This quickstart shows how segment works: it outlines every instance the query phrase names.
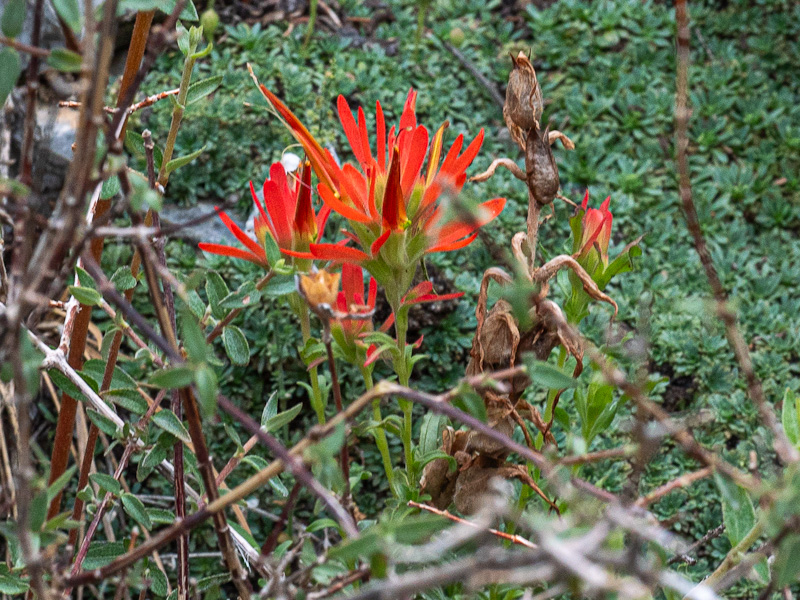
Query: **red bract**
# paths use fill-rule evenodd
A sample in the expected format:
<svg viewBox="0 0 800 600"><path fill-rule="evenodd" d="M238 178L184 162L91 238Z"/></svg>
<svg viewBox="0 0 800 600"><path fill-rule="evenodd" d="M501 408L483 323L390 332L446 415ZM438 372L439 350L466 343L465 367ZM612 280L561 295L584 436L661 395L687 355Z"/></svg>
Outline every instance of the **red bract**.
<svg viewBox="0 0 800 600"><path fill-rule="evenodd" d="M307 161L303 166L299 177L290 185L286 172L280 163L273 163L270 168L270 177L265 180L262 187L263 203L258 199L252 180L250 186L253 201L258 210L254 227L257 240L253 240L232 221L225 212L220 212L220 217L232 234L245 246L246 250L225 245L209 243L200 243L199 248L210 253L244 259L269 269L269 264L264 247L268 233L282 251L295 254L307 254L311 244L316 242L320 239L330 212L329 207L324 207L316 215L311 200L311 165Z"/></svg>
<svg viewBox="0 0 800 600"><path fill-rule="evenodd" d="M402 299L401 310L407 310L412 306L416 304L426 303L456 299L464 296L463 292L438 295L433 292L433 284L429 281L423 281L410 290ZM394 313L387 318L381 327L381 330L386 330L394 323L395 317Z"/></svg>
<svg viewBox="0 0 800 600"><path fill-rule="evenodd" d="M605 199L599 209L588 208L589 192L587 189L581 207L584 212L581 222L581 235L576 257L580 259L586 257L595 245L599 250L601 259L604 264L608 264L608 248L610 240L613 216L609 209L610 201L610 196Z"/></svg>
<svg viewBox="0 0 800 600"><path fill-rule="evenodd" d="M415 112L416 92L410 90L398 127L392 126L387 133L381 103L376 104L376 151L373 155L363 109L359 108L356 120L342 95L338 100L338 111L343 128L358 166L347 163L340 168L329 152L322 147L288 108L264 86L259 86L264 95L285 121L308 155L320 181L318 189L323 202L351 222L352 233L348 235L360 248L331 244L311 244L308 257L360 263L376 276L382 285L388 286L389 272L396 280L398 271L404 270L412 272L423 254L459 249L471 243L477 236L477 230L497 216L505 206L505 199L498 198L482 203L472 215L466 210L449 210L447 220L441 199L458 195L466 180L466 170L475 158L483 140L483 131L462 151L465 139L460 134L442 160L444 134L447 124L442 125L431 140L425 127L417 124ZM427 170L422 170L427 155Z"/></svg>
<svg viewBox="0 0 800 600"><path fill-rule="evenodd" d="M366 314L374 310L377 294L377 283L374 278L370 277L367 296L364 296L364 281L362 268L356 265L345 263L342 268L342 290L338 293L336 309L339 313L358 314ZM372 322L367 320L347 319L342 319L334 325L341 328L348 343L354 344L360 334L372 330Z"/></svg>

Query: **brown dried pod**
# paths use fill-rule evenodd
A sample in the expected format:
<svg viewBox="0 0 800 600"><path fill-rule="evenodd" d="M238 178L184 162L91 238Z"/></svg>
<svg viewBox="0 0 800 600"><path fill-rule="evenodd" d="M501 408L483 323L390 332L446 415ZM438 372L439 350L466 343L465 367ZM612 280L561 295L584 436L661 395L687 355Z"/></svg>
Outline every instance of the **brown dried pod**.
<svg viewBox="0 0 800 600"><path fill-rule="evenodd" d="M536 202L541 206L552 203L558 192L560 185L558 170L549 142L549 133L546 129L543 134L537 127L529 132L526 140L525 157L526 164L527 182L532 195Z"/></svg>
<svg viewBox="0 0 800 600"><path fill-rule="evenodd" d="M493 370L511 366L515 361L520 338L520 333L510 304L504 300L498 300L489 312L479 332L476 332L471 353L471 368L468 367L468 374L474 374L481 373L486 367Z"/></svg>
<svg viewBox="0 0 800 600"><path fill-rule="evenodd" d="M542 94L533 65L522 51L516 57L510 55L514 65L510 74L503 111L505 121L515 142L525 151L526 139L529 129L538 128L543 110L543 101Z"/></svg>
<svg viewBox="0 0 800 600"><path fill-rule="evenodd" d="M473 514L479 511L484 504L484 498L489 492L490 481L495 477L502 477L501 470L496 467L481 467L476 465L460 473L456 482L453 500L457 510L463 514Z"/></svg>
<svg viewBox="0 0 800 600"><path fill-rule="evenodd" d="M450 470L450 461L442 458L431 461L424 468L420 483L422 492L430 494L432 504L443 511L452 503L457 479L459 475L459 469ZM445 453L456 457L460 468L467 457L463 457L470 431L454 431L451 427L447 427L442 433L443 442L440 448Z"/></svg>
<svg viewBox="0 0 800 600"><path fill-rule="evenodd" d="M507 456L510 453L504 445L489 437L485 434L477 431L471 431L466 449L467 452L478 453L498 458ZM489 406L487 409L487 420L490 427L510 438L512 436L514 428L514 420L509 416L510 410L502 406Z"/></svg>

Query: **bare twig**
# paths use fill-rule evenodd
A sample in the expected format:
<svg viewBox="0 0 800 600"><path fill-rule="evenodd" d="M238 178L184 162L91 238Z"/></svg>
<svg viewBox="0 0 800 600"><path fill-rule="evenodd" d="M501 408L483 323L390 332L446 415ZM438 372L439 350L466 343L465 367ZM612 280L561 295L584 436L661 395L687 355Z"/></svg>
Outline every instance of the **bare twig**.
<svg viewBox="0 0 800 600"><path fill-rule="evenodd" d="M675 124L676 130L676 158L679 180L680 197L688 228L715 299L717 306L717 314L724 324L727 338L746 381L748 394L755 405L764 424L772 431L774 439L773 444L777 454L784 463L792 463L800 461L800 454L788 439L764 393L761 383L754 370L747 345L737 325L737 318L728 305L728 296L715 267L704 238L693 199L688 158L688 125L690 114L688 106L688 84L690 31L686 0L676 0L675 4L677 28L677 59Z"/></svg>
<svg viewBox="0 0 800 600"><path fill-rule="evenodd" d="M431 506L413 501L408 501L408 505L443 517L455 522L481 529L480 525L468 520L460 518L445 510L440 510ZM528 548L535 549L537 546L528 540L517 535L514 535L494 529L490 528L486 530L491 534L511 542L511 543L527 547Z"/></svg>

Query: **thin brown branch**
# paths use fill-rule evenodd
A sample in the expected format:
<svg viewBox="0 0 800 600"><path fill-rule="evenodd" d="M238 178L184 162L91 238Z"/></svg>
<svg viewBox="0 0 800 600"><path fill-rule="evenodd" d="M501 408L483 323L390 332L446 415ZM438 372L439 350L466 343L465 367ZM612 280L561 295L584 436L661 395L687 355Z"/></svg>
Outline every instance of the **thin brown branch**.
<svg viewBox="0 0 800 600"><path fill-rule="evenodd" d="M717 305L717 315L724 324L726 336L745 379L748 394L755 405L764 424L772 431L774 449L781 460L786 464L800 461L800 454L787 437L764 393L760 380L755 372L747 345L738 327L737 318L729 306L727 293L720 279L704 238L693 198L688 157L688 127L690 112L688 105L688 78L690 55L690 33L687 0L676 0L675 5L677 29L677 60L675 120L676 154L680 198L687 225Z"/></svg>
<svg viewBox="0 0 800 600"><path fill-rule="evenodd" d="M445 510L440 510L431 506L413 501L408 501L407 505L441 516L455 522L467 525L479 529L483 529L480 525L471 521L459 517ZM494 529L489 528L485 530L498 537L506 540L512 543L534 549L538 548L535 544L524 538Z"/></svg>
<svg viewBox="0 0 800 600"><path fill-rule="evenodd" d="M697 481L710 476L713 472L709 466L693 472L684 474L677 478L661 486L652 492L643 497L639 498L635 503L636 506L645 507L673 491L677 489L685 487Z"/></svg>
<svg viewBox="0 0 800 600"><path fill-rule="evenodd" d="M32 45L26 44L16 39L7 37L1 34L0 35L0 44L13 48L21 52L29 54L38 58L43 58L45 59L49 57L51 53L49 50Z"/></svg>

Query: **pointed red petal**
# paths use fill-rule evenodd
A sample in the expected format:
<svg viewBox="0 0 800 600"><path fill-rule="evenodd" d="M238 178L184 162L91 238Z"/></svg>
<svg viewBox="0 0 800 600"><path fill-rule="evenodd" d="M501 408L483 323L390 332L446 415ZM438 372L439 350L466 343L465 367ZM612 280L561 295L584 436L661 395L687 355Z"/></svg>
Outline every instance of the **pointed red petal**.
<svg viewBox="0 0 800 600"><path fill-rule="evenodd" d="M376 126L377 140L376 144L377 158L377 163L381 172L385 172L386 166L386 133L384 116L380 102L376 102Z"/></svg>
<svg viewBox="0 0 800 600"><path fill-rule="evenodd" d="M376 301L377 293L377 282L374 277L370 277L368 295L367 301L367 305L370 309L374 309Z"/></svg>
<svg viewBox="0 0 800 600"><path fill-rule="evenodd" d="M416 101L416 92L411 88L408 94L400 120L399 129L402 130L416 127L415 105Z"/></svg>
<svg viewBox="0 0 800 600"><path fill-rule="evenodd" d="M359 263L369 259L370 257L360 250L354 248L342 246L335 244L323 243L325 244L310 244L310 250L314 257L320 259L325 260L349 262L354 262Z"/></svg>
<svg viewBox="0 0 800 600"><path fill-rule="evenodd" d="M482 144L484 137L484 131L482 128L478 135L469 145L463 153L455 162L452 169L453 174L456 176L463 174L476 157Z"/></svg>
<svg viewBox="0 0 800 600"><path fill-rule="evenodd" d="M393 230L400 230L407 220L405 208L405 204L400 183L401 178L400 171L400 157L399 153L396 149L393 155L385 189L382 210L383 223L384 227Z"/></svg>
<svg viewBox="0 0 800 600"><path fill-rule="evenodd" d="M233 235L254 254L257 256L262 257L262 255L266 261L266 255L264 249L241 230L238 225L231 220L225 212L220 212L219 215L223 222Z"/></svg>
<svg viewBox="0 0 800 600"><path fill-rule="evenodd" d="M247 251L237 248L218 244L201 242L198 245L200 249L206 252L218 255L236 258L246 260L262 266L266 266L266 258L260 258Z"/></svg>
<svg viewBox="0 0 800 600"><path fill-rule="evenodd" d="M367 158L363 153L359 132L351 111L349 104L342 94L337 98L337 107L340 120L346 137L351 147L353 153L359 163L365 163Z"/></svg>
<svg viewBox="0 0 800 600"><path fill-rule="evenodd" d="M306 128L287 106L263 85L259 83L259 89L265 97L276 110L292 132L294 136L303 147L319 179L332 187L336 186L336 167L335 163Z"/></svg>
<svg viewBox="0 0 800 600"><path fill-rule="evenodd" d="M367 223L371 221L370 217L357 209L344 203L331 189L321 182L317 188L320 196L325 204L327 204L330 208L348 219L363 223Z"/></svg>
<svg viewBox="0 0 800 600"><path fill-rule="evenodd" d="M411 139L409 149L405 154L406 158L402 168L402 188L405 197L408 197L413 186L419 178L420 173L428 148L428 142L429 138L427 129L422 126L416 128Z"/></svg>
<svg viewBox="0 0 800 600"><path fill-rule="evenodd" d="M465 247L472 243L477 238L478 234L477 232L462 240L448 244L441 244L430 248L425 252L428 253L445 252L460 249Z"/></svg>
<svg viewBox="0 0 800 600"><path fill-rule="evenodd" d="M389 237L392 231L391 229L386 229L372 244L370 248L371 256L376 256Z"/></svg>

